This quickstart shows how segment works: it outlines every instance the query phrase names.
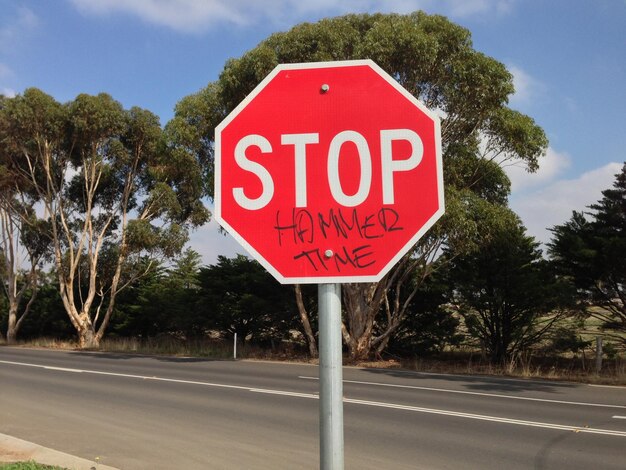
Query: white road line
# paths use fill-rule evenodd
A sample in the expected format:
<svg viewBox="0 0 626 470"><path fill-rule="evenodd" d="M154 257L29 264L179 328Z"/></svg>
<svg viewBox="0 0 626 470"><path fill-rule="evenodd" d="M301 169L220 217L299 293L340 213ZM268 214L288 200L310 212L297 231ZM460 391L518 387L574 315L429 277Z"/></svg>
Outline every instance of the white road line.
<svg viewBox="0 0 626 470"><path fill-rule="evenodd" d="M625 405L617 405L569 401L516 396L481 392L477 392L458 390L454 390L428 387L407 385L391 384L372 382L344 380L343 383L348 383L393 388L398 388L440 392L456 394L462 394L509 399L542 402L571 405L612 408L626 409ZM319 380L317 377L299 376L300 379L311 380Z"/></svg>
<svg viewBox="0 0 626 470"><path fill-rule="evenodd" d="M319 395L315 394L311 394L285 391L265 389L249 389L250 392L257 393L268 394L288 396L303 398L319 399Z"/></svg>
<svg viewBox="0 0 626 470"><path fill-rule="evenodd" d="M344 403L393 409L423 413L440 415L518 425L583 433L589 433L622 437L626 437L626 431L619 431L606 429L592 428L529 421L491 416L420 407L415 406L344 398ZM39 368L47 370L89 374L158 381L174 383L198 385L243 390L250 392L313 399L320 398L317 394L302 393L286 391L256 388L207 382L172 379L153 376L146 376L79 369L63 368L34 364L0 360L0 363L14 365Z"/></svg>
<svg viewBox="0 0 626 470"><path fill-rule="evenodd" d="M69 372L78 373L82 373L85 371L78 369L73 369L57 367L49 366L44 366L44 369L48 370L59 371Z"/></svg>
<svg viewBox="0 0 626 470"><path fill-rule="evenodd" d="M619 431L606 429L583 427L531 421L475 414L436 409L389 403L360 400L344 398L344 403L393 409L423 413L494 422L508 424L566 431L614 436L622 437L626 437L626 431ZM318 395L281 391L257 389L251 389L250 391L258 393L274 394L304 398L310 398L319 399Z"/></svg>
<svg viewBox="0 0 626 470"><path fill-rule="evenodd" d="M588 384L589 387L604 388L609 388L626 389L626 386L612 385L606 385L592 384Z"/></svg>
<svg viewBox="0 0 626 470"><path fill-rule="evenodd" d="M0 360L0 363L45 369L46 370L70 372L117 377L159 381L165 382L206 386L224 388L244 390L249 391L251 387L231 385L197 381L193 381L178 379L165 378L153 376L147 376L128 374L81 369L63 368L27 363Z"/></svg>
<svg viewBox="0 0 626 470"><path fill-rule="evenodd" d="M612 418L617 419L625 419L626 421L626 416L623 416L616 415L612 416Z"/></svg>
<svg viewBox="0 0 626 470"><path fill-rule="evenodd" d="M380 402L376 402L348 399L344 399L344 402L363 405L397 409L424 413L466 418L487 421L518 425L560 430L584 433L588 433L626 437L626 431L620 431L604 429L583 427L537 422L475 414L434 409L410 406L408 405L399 405Z"/></svg>

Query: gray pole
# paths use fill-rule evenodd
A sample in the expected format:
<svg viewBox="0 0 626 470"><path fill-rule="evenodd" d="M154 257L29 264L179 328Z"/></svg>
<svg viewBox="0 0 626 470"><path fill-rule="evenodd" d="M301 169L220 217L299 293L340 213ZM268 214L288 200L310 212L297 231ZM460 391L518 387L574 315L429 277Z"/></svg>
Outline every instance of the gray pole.
<svg viewBox="0 0 626 470"><path fill-rule="evenodd" d="M596 351L595 364L596 374L600 374L602 368L603 350L603 337L601 336L597 336L596 339Z"/></svg>
<svg viewBox="0 0 626 470"><path fill-rule="evenodd" d="M318 284L319 331L319 365L320 387L320 470L344 470L343 405L342 362L341 317L341 284Z"/></svg>

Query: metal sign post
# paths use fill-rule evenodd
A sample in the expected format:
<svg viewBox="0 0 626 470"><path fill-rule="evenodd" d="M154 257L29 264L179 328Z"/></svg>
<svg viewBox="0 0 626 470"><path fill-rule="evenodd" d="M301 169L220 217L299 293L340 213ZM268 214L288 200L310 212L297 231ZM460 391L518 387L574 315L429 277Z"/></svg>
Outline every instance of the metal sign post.
<svg viewBox="0 0 626 470"><path fill-rule="evenodd" d="M342 362L341 313L341 284L318 284L319 333L319 361L320 395L320 470L344 470L343 405Z"/></svg>

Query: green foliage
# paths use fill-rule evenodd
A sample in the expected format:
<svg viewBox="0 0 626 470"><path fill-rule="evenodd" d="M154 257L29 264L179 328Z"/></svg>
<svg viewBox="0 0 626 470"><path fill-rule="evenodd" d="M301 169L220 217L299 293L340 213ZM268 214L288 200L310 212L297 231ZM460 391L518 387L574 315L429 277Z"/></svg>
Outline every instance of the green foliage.
<svg viewBox="0 0 626 470"><path fill-rule="evenodd" d="M66 313L60 296L58 284L55 280L53 274L43 275L36 298L31 308L31 312L24 320L20 330L20 339L34 339L43 337L47 337L61 339L71 339L75 333ZM0 321L0 329L4 329L3 321Z"/></svg>
<svg viewBox="0 0 626 470"><path fill-rule="evenodd" d="M33 260L41 260L50 261L52 257L51 248L51 241L52 237L51 232L51 226L49 221L37 218L32 206L27 209L21 211L23 217L20 229L20 242L30 255Z"/></svg>
<svg viewBox="0 0 626 470"><path fill-rule="evenodd" d="M175 116L166 129L171 141L180 150L196 156L204 165L208 193L212 196L213 164L212 138L216 125L254 89L277 64L358 59L372 59L393 76L410 92L432 109L439 109L444 116L442 127L445 170L448 174L448 161L452 161L456 175L447 179L459 188L474 187L487 174L487 180L493 180L494 190L483 182L480 190L500 203L504 202L510 183L502 171L487 164L482 168L478 142L482 138L486 139L491 157L514 158L525 163L531 172L537 168L537 161L547 146L545 134L529 117L505 107L508 97L513 91L512 77L503 64L473 49L469 31L440 16L416 12L408 15L380 14L349 15L299 25L286 32L275 33L239 58L228 60L218 80L178 103ZM455 166L453 161L467 158L480 160Z"/></svg>
<svg viewBox="0 0 626 470"><path fill-rule="evenodd" d="M0 464L0 470L67 470L61 467L41 464L34 461L28 461L26 462L19 462L4 464Z"/></svg>
<svg viewBox="0 0 626 470"><path fill-rule="evenodd" d="M259 83L277 64L360 59L372 59L429 108L443 116L441 125L446 195L446 214L398 266L399 270L414 270L418 265L431 263L444 248L454 257L477 249L506 218L504 214L511 183L500 166L504 161L514 161L534 172L547 146L546 134L528 117L507 107L507 99L514 91L512 76L503 64L475 50L468 30L440 16L416 12L407 15L389 14L372 14L348 15L297 25L289 31L273 34L239 58L228 61L218 79L199 92L180 101L175 116L166 129L174 148L204 163L207 194L212 197L213 167L213 137L215 128ZM403 309L393 312L387 324L390 331L381 331L377 339L362 337L373 334L377 315L384 310L380 304L375 305L370 301L382 302L386 295L369 295L378 290L362 284L361 296L369 306L364 312L349 314L344 337L350 346L351 354L369 355L371 347L383 347L389 337L402 321ZM402 272L388 277L382 289L400 288L411 273Z"/></svg>
<svg viewBox="0 0 626 470"><path fill-rule="evenodd" d="M64 123L68 128L67 137L71 143L68 149L68 154L71 162L76 168L88 170L88 164L101 159L105 162L118 154L120 149L116 144L126 127L125 114L122 105L107 94L102 93L96 96L81 94L76 97L74 101L67 104L68 120Z"/></svg>
<svg viewBox="0 0 626 470"><path fill-rule="evenodd" d="M613 188L603 191L603 198L597 203L590 206L591 212L574 212L570 220L552 228L553 237L549 245L549 253L559 272L573 283L577 289L580 305L587 313L600 319L603 323L603 328L626 332L626 251L626 163L614 182Z"/></svg>
<svg viewBox="0 0 626 470"><path fill-rule="evenodd" d="M421 356L442 353L446 347L458 346L463 338L458 331L460 321L446 305L451 300L452 287L447 281L445 274L445 267L442 262L441 268L437 269L420 284L415 295L411 301L401 326L389 345L388 349L390 353L406 356L416 355ZM419 278L412 281L418 282Z"/></svg>
<svg viewBox="0 0 626 470"><path fill-rule="evenodd" d="M607 358L612 360L615 359L618 353L618 348L615 343L609 342L603 346L603 353Z"/></svg>
<svg viewBox="0 0 626 470"><path fill-rule="evenodd" d="M142 257L173 258L181 251L187 239L187 229L208 221L209 214L201 200L203 193L201 165L194 155L182 154L169 141L154 113L136 107L126 110L110 96L104 93L94 96L82 94L66 104L57 103L53 98L36 89L28 89L21 95L0 102L0 178L4 187L13 179L15 191L28 197L31 204L41 204L48 218L42 221L33 220L30 226L37 232L43 229L53 243L60 292L69 315L83 342L98 341L103 335L111 315L117 293L128 283L120 280L133 277L122 271L138 264ZM30 232L29 242L37 242Z"/></svg>
<svg viewBox="0 0 626 470"><path fill-rule="evenodd" d="M174 266L170 273L171 281L174 286L185 289L198 289L198 275L202 259L199 253L192 249L188 248L174 261Z"/></svg>
<svg viewBox="0 0 626 470"><path fill-rule="evenodd" d="M565 285L556 278L549 265L543 258L534 239L525 235L523 226L519 223L502 229L497 235L481 246L479 250L455 259L452 264L449 281L454 288L454 300L471 336L479 340L493 362L499 363L512 358L540 340L567 305L571 294Z"/></svg>
<svg viewBox="0 0 626 470"><path fill-rule="evenodd" d="M27 89L24 94L4 101L0 116L4 171L14 177L30 178L26 154L38 174L49 164L55 171L60 192L48 197L62 197L66 207L71 207L74 213L66 211L65 217L76 217L77 224L97 208L108 216L120 217L136 208L135 219L151 222L158 219L181 224L197 226L206 221L208 216L200 201L202 195L198 162L177 159L170 153L157 116L145 110L135 107L127 111L107 94L92 96L82 94L64 106L37 89ZM61 177L70 173L74 174L65 187ZM39 198L43 197L45 181L39 181ZM88 186L93 186L94 195L88 193ZM144 200L139 206L138 198Z"/></svg>
<svg viewBox="0 0 626 470"><path fill-rule="evenodd" d="M176 258L182 249L189 227L201 225L209 219L200 197L213 195L214 128L279 63L371 58L441 117L447 214L423 239L401 266L411 272L393 275L400 298L407 299L412 289L420 289L402 321L403 311L386 323L371 316L369 324L346 330L384 333L382 326L400 325L397 347L436 350L455 340L455 318L443 315L436 303L443 301L441 278L422 284L416 281L415 269L428 274L430 264L445 250L447 260L476 253L499 236L503 228L517 223L506 207L510 183L500 164L511 159L533 171L548 144L544 133L531 118L507 107L507 99L514 92L512 77L503 64L473 49L470 31L439 16L418 12L406 15L389 14L349 15L299 25L286 32L273 34L242 57L228 61L218 80L177 103L174 117L162 130L155 115L139 108L125 109L108 95L81 95L64 105L39 90L29 89L15 98L0 98L0 188L16 187L32 201L46 201L45 187L61 188L48 201L50 218L37 230L56 236L59 280L68 280L72 259L81 271L64 291L74 293L74 300L87 298L90 292L115 293L116 268L120 267L119 286L130 286L117 300L96 298L104 309L115 306L113 329L117 335L135 334L149 337L164 332L187 336L202 336L210 329L262 339L283 337L297 318L291 290L278 285L259 265L245 258L220 259L217 265L199 269L198 258L189 251L169 270L147 258ZM78 242L91 228L104 236L87 240L79 253ZM96 247L100 252L97 264L88 262ZM380 304L370 306L377 314L384 311Z"/></svg>
<svg viewBox="0 0 626 470"><path fill-rule="evenodd" d="M217 264L199 269L199 300L197 308L207 320L209 327L229 335L237 334L240 341L245 341L249 338L256 342L282 339L287 335L297 318L295 302L292 290L280 284L257 262L240 255L231 259L219 256Z"/></svg>
<svg viewBox="0 0 626 470"><path fill-rule="evenodd" d="M165 334L188 339L205 336L207 332L207 321L196 307L198 300L198 276L201 260L200 255L193 250L188 249L175 259L172 267L168 269L159 264L151 263L146 275L138 279L120 295L112 321L111 330L115 335L125 337L131 336L149 338ZM144 260L143 265L140 269L145 271L148 260Z"/></svg>
<svg viewBox="0 0 626 470"><path fill-rule="evenodd" d="M552 353L557 353L555 354L571 352L575 354L591 346L592 341L585 341L571 326L568 328L562 327L557 329L552 335L551 341L547 349Z"/></svg>
<svg viewBox="0 0 626 470"><path fill-rule="evenodd" d="M445 240L445 246L450 258L478 250L490 237L509 225L518 223L516 217L507 207L497 204L493 204L470 189L459 189L449 185L446 189L446 214L439 223L429 231L424 240L431 238Z"/></svg>
<svg viewBox="0 0 626 470"><path fill-rule="evenodd" d="M173 298L168 285L167 272L159 263L153 263L145 275L139 278L119 294L111 321L110 333L115 336L124 337L133 337L146 338L155 337L160 334L170 332L174 323L170 302Z"/></svg>
<svg viewBox="0 0 626 470"><path fill-rule="evenodd" d="M167 123L165 130L171 156L177 163L178 168L183 170L191 164L195 174L202 174L202 178L194 178L190 184L197 189L200 189L203 195L213 196L213 142L214 128L226 117L227 111L220 102L218 85L211 84L196 94L183 98L176 106L174 118Z"/></svg>

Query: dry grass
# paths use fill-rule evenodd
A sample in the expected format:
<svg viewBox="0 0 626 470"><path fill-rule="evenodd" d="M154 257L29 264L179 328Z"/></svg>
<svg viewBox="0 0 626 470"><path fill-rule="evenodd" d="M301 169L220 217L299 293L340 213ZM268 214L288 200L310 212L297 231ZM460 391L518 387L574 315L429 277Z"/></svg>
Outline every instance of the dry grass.
<svg viewBox="0 0 626 470"><path fill-rule="evenodd" d="M593 363L589 362L587 368L583 368L578 360L567 358L546 358L514 362L503 365L493 364L482 360L478 357L469 356L464 358L432 359L422 359L402 360L397 367L423 372L476 375L483 375L537 379L542 379L612 385L626 385L626 360L618 357L613 360L604 360L601 374L596 374L593 368Z"/></svg>
<svg viewBox="0 0 626 470"><path fill-rule="evenodd" d="M216 339L186 339L169 336L162 336L155 338L106 338L102 340L100 346L94 351L149 355L163 355L181 357L194 357L218 359L229 359L233 357L233 342ZM281 344L272 349L266 349L255 345L237 343L237 358L268 360L287 360L309 362L309 357L299 351L290 343ZM72 341L47 338L39 338L26 341L20 341L16 346L35 348L65 350L79 350L77 341ZM6 343L0 339L0 346Z"/></svg>
<svg viewBox="0 0 626 470"><path fill-rule="evenodd" d="M164 337L160 338L149 338L145 339L137 338L114 338L104 339L101 343L99 350L109 352L132 353L154 355L163 355L223 359L232 357L233 351L231 345L221 341L209 340L186 340L170 337Z"/></svg>
<svg viewBox="0 0 626 470"><path fill-rule="evenodd" d="M100 347L94 350L102 352L114 352L130 354L159 355L201 357L206 357L220 359L232 357L232 345L221 341L209 340L185 340L171 337L147 338L106 338L101 341ZM32 340L18 342L18 346L37 348L65 350L79 350L77 342L47 338L39 338Z"/></svg>
<svg viewBox="0 0 626 470"><path fill-rule="evenodd" d="M50 338L41 338L33 339L26 341L19 341L17 346L22 346L34 348L53 349L68 350L77 349L77 343L73 341Z"/></svg>
<svg viewBox="0 0 626 470"><path fill-rule="evenodd" d="M569 357L533 358L529 357L503 365L494 365L484 360L474 352L464 351L453 353L448 353L436 359L426 358L403 359L399 358L384 360L359 362L353 365L361 367L399 369L446 374L487 375L494 376L557 380L614 385L626 385L626 359L620 356L603 362L603 371L599 374L595 374L593 357L584 361L579 358ZM98 351L130 354L159 355L221 359L231 359L233 355L233 342L212 339L188 340L168 336L150 339L130 338L108 338L103 340ZM249 345L237 344L237 358L312 363L318 362L311 359L300 349L289 343L284 343L273 349ZM75 342L43 338L26 342L20 342L21 346L51 349L76 350L78 346ZM4 340L0 340L0 345L4 344Z"/></svg>

